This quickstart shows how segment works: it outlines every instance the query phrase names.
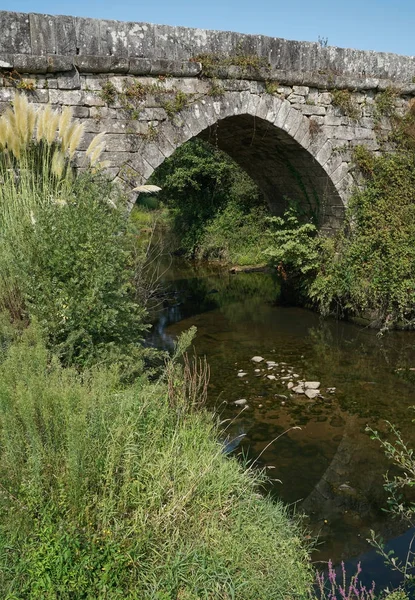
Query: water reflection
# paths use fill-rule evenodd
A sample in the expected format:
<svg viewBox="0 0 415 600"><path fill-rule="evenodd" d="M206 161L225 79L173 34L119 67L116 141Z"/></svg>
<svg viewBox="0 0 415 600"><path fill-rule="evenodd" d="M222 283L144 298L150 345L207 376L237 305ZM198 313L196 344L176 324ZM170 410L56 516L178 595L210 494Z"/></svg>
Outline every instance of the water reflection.
<svg viewBox="0 0 415 600"><path fill-rule="evenodd" d="M194 324L199 328L195 346L198 353L207 355L211 368L210 405L219 411L222 419L232 419L227 429L226 451L243 452L267 469L271 478L282 481L270 485L270 491L308 514L308 523L321 542L315 555L316 560L326 560L330 557L338 561L370 550L366 540L372 528L388 539L403 533L402 524L390 521L382 510L386 501L381 483L388 464L380 450L364 431L366 423L380 430L385 429L383 420L388 419L398 425L406 439L414 441L408 407L415 403L414 389L415 375L415 353L412 333L394 332L380 339L374 331L349 324L323 320L309 310L277 306L278 286L271 276L260 273L231 275L222 271L194 269L189 265L186 272L171 270L169 274L173 301L159 317L152 332L151 343L170 349L177 335ZM320 381L324 398L310 401L303 396L290 395L282 370L289 368L302 379ZM279 363L279 367L269 371L264 364L256 365L250 360L255 354ZM243 410L232 402L245 397L248 407ZM326 388L336 387L335 394L325 393ZM267 448L268 443L281 434L279 440ZM244 377L237 377L240 369L248 374ZM275 380L268 379L269 372L277 375Z"/></svg>

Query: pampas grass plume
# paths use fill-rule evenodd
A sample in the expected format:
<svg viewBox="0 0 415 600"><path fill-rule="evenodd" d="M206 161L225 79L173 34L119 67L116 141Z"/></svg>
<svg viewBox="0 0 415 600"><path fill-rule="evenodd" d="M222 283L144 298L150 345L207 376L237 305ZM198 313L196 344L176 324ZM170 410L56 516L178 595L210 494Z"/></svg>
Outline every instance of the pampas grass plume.
<svg viewBox="0 0 415 600"><path fill-rule="evenodd" d="M56 134L59 123L60 115L55 111L51 111L51 116L48 122L44 124L45 130L45 135L47 143L50 145L56 140Z"/></svg>
<svg viewBox="0 0 415 600"><path fill-rule="evenodd" d="M59 121L59 136L62 140L66 136L69 128L71 124L73 115L73 111L72 107L66 106L62 111Z"/></svg>
<svg viewBox="0 0 415 600"><path fill-rule="evenodd" d="M84 124L76 123L74 129L69 140L69 145L68 149L70 158L72 158L80 143L83 137L85 128Z"/></svg>
<svg viewBox="0 0 415 600"><path fill-rule="evenodd" d="M65 159L63 154L60 150L56 150L54 153L51 166L52 172L58 179L61 179L64 170L65 164Z"/></svg>

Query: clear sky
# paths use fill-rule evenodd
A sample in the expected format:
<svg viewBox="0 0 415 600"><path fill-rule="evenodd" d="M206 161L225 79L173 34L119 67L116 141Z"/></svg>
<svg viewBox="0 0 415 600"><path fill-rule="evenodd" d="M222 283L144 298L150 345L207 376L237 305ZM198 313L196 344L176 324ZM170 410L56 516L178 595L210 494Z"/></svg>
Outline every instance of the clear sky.
<svg viewBox="0 0 415 600"><path fill-rule="evenodd" d="M62 14L185 26L260 34L302 41L318 41L319 37L328 39L329 45L399 53L411 56L415 55L415 0L183 0L93 0L0 0L0 9L24 12L35 12L53 14Z"/></svg>

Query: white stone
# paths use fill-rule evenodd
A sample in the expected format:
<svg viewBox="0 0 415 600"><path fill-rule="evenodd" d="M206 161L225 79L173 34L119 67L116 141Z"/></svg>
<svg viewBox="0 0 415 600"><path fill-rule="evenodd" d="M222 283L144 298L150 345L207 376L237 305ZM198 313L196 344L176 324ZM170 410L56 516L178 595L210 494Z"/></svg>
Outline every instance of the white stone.
<svg viewBox="0 0 415 600"><path fill-rule="evenodd" d="M316 389L306 389L305 391L305 395L310 399L315 399L320 394L320 390Z"/></svg>
<svg viewBox="0 0 415 600"><path fill-rule="evenodd" d="M264 358L260 356L255 356L251 358L252 361L256 363L260 363L261 362L265 359Z"/></svg>
<svg viewBox="0 0 415 600"><path fill-rule="evenodd" d="M299 386L293 387L292 390L294 393L299 394L304 394L305 392L304 386L300 385Z"/></svg>
<svg viewBox="0 0 415 600"><path fill-rule="evenodd" d="M235 401L234 400L234 404L238 406L243 406L247 404L247 400L245 399L239 399Z"/></svg>
<svg viewBox="0 0 415 600"><path fill-rule="evenodd" d="M238 375L238 377L243 377L247 375L247 373L245 372L239 372Z"/></svg>
<svg viewBox="0 0 415 600"><path fill-rule="evenodd" d="M315 390L319 388L320 386L320 382L316 381L306 381L304 384L305 388Z"/></svg>
<svg viewBox="0 0 415 600"><path fill-rule="evenodd" d="M276 376L274 375L267 375L266 377L270 380L276 380Z"/></svg>

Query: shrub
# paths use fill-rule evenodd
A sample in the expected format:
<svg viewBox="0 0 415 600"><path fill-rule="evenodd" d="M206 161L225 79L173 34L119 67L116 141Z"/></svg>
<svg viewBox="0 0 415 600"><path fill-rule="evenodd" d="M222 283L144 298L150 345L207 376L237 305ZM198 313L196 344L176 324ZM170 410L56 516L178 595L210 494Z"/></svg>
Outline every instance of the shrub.
<svg viewBox="0 0 415 600"><path fill-rule="evenodd" d="M337 302L344 311L353 314L367 313L372 320L380 325L392 326L397 324L407 327L413 327L415 292L415 204L413 200L413 192L415 185L415 156L413 152L403 150L374 158L366 170L369 177L364 188L355 192L350 201L344 229L334 248L337 253L336 259L326 264L325 271L321 270L311 292L324 312Z"/></svg>

